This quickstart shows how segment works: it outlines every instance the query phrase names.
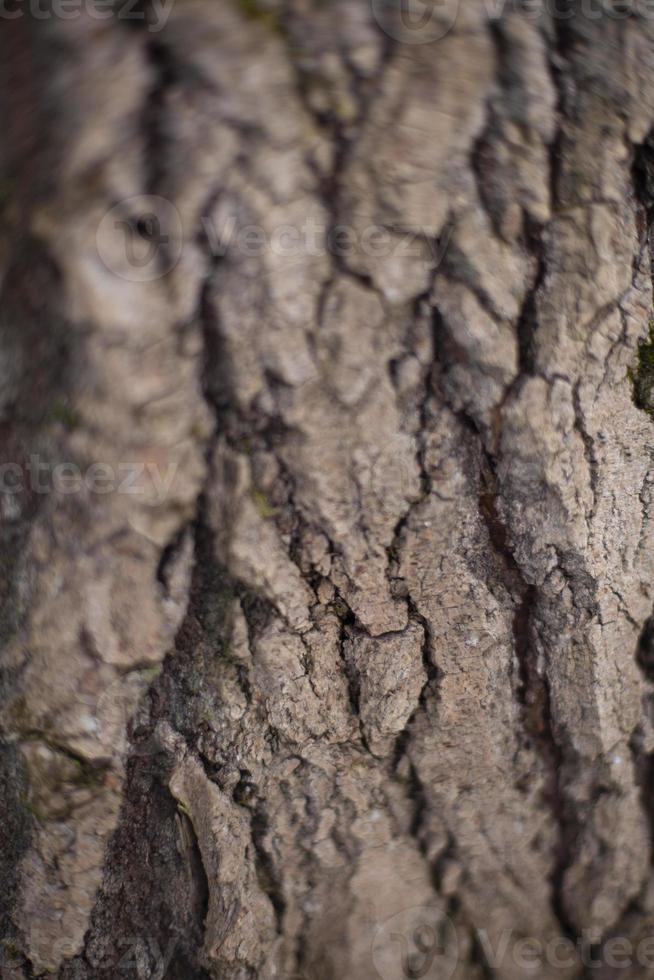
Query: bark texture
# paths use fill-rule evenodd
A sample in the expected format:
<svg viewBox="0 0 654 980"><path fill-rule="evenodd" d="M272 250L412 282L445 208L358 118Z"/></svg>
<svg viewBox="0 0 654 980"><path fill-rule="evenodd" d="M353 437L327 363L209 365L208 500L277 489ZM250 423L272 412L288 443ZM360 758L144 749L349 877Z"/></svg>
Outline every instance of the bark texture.
<svg viewBox="0 0 654 980"><path fill-rule="evenodd" d="M2 458L7 463L141 464L140 492L2 493L3 977L366 980L585 977L582 959L544 960L531 972L514 955L492 956L507 935L541 940L649 936L654 928L654 880L651 868L654 527L650 520L654 449L647 374L652 291L649 226L654 187L654 19L645 13L592 17L572 2L534 17L534 6L462 4L452 29L431 43L413 44L392 7L357 0L176 1L163 30L119 19L15 19L2 26L1 297ZM282 226L347 227L355 247L247 248L247 230L257 226L270 242ZM165 233L159 276L134 280L123 232L143 247L143 201ZM592 976L644 977L644 968L605 965ZM147 477L164 470L174 476L162 495Z"/></svg>

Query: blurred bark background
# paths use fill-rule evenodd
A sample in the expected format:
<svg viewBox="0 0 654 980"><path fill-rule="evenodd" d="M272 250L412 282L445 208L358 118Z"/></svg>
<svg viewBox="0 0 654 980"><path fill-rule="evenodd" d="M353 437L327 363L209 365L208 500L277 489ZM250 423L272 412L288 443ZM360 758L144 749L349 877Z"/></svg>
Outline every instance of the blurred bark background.
<svg viewBox="0 0 654 980"><path fill-rule="evenodd" d="M654 926L651 855L654 530L649 515L653 475L650 211L653 202L654 20L648 5L442 3L411 17L379 0L178 0L167 8L91 6L3 10L0 112L2 467L2 977L333 980L644 976L643 962L624 968L602 953L612 936L638 944ZM527 936L541 952L531 971L515 945Z"/></svg>

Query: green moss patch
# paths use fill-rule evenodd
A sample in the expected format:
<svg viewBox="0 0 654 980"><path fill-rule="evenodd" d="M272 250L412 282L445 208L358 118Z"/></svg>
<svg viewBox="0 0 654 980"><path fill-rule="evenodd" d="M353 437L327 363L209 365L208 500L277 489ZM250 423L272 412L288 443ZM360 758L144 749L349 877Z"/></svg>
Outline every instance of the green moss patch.
<svg viewBox="0 0 654 980"><path fill-rule="evenodd" d="M64 426L67 431L73 431L79 426L80 420L76 412L64 401L59 401L51 408L50 419L52 423L58 423Z"/></svg>
<svg viewBox="0 0 654 980"><path fill-rule="evenodd" d="M649 320L648 336L638 345L636 366L628 371L628 375L632 385L633 399L636 406L647 413L654 420L654 315Z"/></svg>
<svg viewBox="0 0 654 980"><path fill-rule="evenodd" d="M252 498L256 509L259 515L264 519L271 518L277 514L277 508L271 505L264 493L256 489L252 491Z"/></svg>
<svg viewBox="0 0 654 980"><path fill-rule="evenodd" d="M243 14L248 20L255 21L274 32L278 31L280 27L279 20L277 13L260 0L237 0L237 5Z"/></svg>

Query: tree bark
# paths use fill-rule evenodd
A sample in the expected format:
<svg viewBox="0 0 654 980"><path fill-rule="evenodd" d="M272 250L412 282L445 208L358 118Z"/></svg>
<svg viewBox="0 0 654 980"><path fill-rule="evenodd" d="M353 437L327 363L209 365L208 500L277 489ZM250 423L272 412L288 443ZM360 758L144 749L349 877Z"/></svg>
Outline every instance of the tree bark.
<svg viewBox="0 0 654 980"><path fill-rule="evenodd" d="M171 9L117 6L108 20L88 2L70 19L24 13L2 24L1 275L2 474L3 978L271 978L318 980L642 977L654 966L654 893L651 861L654 644L654 538L649 512L654 476L652 286L649 227L654 195L654 24L648 6L446 3L419 19L377 0L178 0ZM614 954L616 936L632 951Z"/></svg>

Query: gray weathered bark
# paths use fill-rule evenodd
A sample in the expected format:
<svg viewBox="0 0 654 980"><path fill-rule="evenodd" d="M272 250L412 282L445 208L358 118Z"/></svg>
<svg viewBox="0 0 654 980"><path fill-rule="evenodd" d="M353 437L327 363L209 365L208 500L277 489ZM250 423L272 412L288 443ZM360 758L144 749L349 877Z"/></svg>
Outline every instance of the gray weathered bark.
<svg viewBox="0 0 654 980"><path fill-rule="evenodd" d="M167 19L97 18L90 5L75 19L17 17L2 24L1 300L3 575L3 978L397 978L644 977L654 914L651 861L654 529L649 519L654 454L647 334L653 304L648 222L654 199L654 22L646 4L630 12L574 4L445 5L419 28L380 2L177 0ZM632 945L631 966L617 967L606 941L618 935Z"/></svg>

